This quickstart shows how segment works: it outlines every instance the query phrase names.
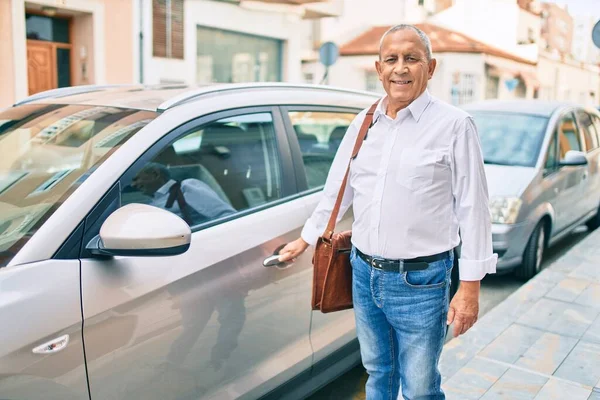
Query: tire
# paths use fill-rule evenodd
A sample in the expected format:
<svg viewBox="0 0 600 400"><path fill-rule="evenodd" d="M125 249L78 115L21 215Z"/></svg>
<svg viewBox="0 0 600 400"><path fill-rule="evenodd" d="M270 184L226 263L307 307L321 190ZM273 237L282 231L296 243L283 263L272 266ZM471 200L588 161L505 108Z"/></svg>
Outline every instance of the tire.
<svg viewBox="0 0 600 400"><path fill-rule="evenodd" d="M527 280L531 278L541 271L541 266L543 258L543 254L546 246L546 230L545 228L546 224L544 221L540 221L534 230L529 240L523 255L523 261L521 266L515 270L516 277L522 279Z"/></svg>
<svg viewBox="0 0 600 400"><path fill-rule="evenodd" d="M600 227L600 206L596 215L590 219L585 223L589 231L592 231Z"/></svg>

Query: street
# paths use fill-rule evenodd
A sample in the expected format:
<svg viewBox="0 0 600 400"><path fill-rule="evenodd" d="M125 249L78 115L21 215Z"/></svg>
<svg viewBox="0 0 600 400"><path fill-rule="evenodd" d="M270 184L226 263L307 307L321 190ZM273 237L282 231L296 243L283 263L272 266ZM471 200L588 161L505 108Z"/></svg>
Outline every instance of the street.
<svg viewBox="0 0 600 400"><path fill-rule="evenodd" d="M332 383L328 385L307 399L308 400L360 400L365 399L364 387L366 380L366 375L362 366L363 365L359 365ZM480 303L480 316L484 315L500 303L521 286L524 282L518 280L511 274L505 274L503 275L491 275L487 277L482 281L482 285ZM544 268L549 266L558 259L579 242L588 236L589 232L585 226L581 226L568 236L550 248L546 250L543 263ZM452 339L450 331L448 335L448 340Z"/></svg>

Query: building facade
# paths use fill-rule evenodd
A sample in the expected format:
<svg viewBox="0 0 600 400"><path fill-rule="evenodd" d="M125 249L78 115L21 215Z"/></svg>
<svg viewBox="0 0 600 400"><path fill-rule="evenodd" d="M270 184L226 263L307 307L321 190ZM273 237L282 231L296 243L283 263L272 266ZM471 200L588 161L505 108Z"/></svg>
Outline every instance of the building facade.
<svg viewBox="0 0 600 400"><path fill-rule="evenodd" d="M0 107L7 106L22 98L46 90L60 87L89 84L120 83L130 83L136 80L136 71L134 39L135 34L134 18L137 0L71 0L67 1L45 0L1 0L0 5L0 50L3 55L3 61L0 65Z"/></svg>
<svg viewBox="0 0 600 400"><path fill-rule="evenodd" d="M572 46L574 27L573 17L569 14L568 9L553 3L542 3L542 31L541 31L543 42L542 49L547 52L554 52L564 57L572 55Z"/></svg>

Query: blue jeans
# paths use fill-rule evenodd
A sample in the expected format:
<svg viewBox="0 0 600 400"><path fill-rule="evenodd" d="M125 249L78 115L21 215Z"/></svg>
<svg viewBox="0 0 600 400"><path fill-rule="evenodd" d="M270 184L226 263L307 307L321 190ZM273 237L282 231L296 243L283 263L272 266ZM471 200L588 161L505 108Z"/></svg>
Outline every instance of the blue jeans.
<svg viewBox="0 0 600 400"><path fill-rule="evenodd" d="M366 400L397 400L401 386L403 398L407 400L436 399L446 399L441 387L441 376L438 369L438 364L445 338L449 296L450 279L454 255L450 251L447 258L429 264L429 268L421 271L411 271L403 273L383 271L373 268L358 256L354 247L350 256L353 272L353 298L357 332L363 364L369 376L366 385Z"/></svg>

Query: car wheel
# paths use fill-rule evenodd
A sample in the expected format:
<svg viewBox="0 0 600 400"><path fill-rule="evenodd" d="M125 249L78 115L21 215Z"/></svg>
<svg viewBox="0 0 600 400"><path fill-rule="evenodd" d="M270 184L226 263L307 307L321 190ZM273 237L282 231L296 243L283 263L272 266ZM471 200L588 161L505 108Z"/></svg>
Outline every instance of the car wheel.
<svg viewBox="0 0 600 400"><path fill-rule="evenodd" d="M597 214L586 222L586 225L591 232L599 227L600 227L600 206L597 213Z"/></svg>
<svg viewBox="0 0 600 400"><path fill-rule="evenodd" d="M529 279L531 278L541 271L543 255L546 245L546 236L545 223L544 221L540 221L534 230L530 238L524 253L521 267L516 269L515 273L518 278L525 279Z"/></svg>

